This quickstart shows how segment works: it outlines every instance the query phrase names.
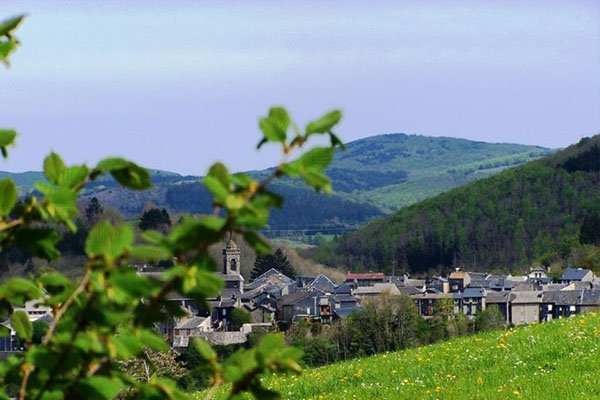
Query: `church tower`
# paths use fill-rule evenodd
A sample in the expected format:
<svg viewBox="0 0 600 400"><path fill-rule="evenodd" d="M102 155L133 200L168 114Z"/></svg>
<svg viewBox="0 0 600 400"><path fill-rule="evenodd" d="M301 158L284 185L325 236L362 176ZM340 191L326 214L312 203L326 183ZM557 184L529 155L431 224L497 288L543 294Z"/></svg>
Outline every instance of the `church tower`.
<svg viewBox="0 0 600 400"><path fill-rule="evenodd" d="M234 241L231 234L225 248L223 250L223 274L228 275L240 275L241 259L241 252Z"/></svg>

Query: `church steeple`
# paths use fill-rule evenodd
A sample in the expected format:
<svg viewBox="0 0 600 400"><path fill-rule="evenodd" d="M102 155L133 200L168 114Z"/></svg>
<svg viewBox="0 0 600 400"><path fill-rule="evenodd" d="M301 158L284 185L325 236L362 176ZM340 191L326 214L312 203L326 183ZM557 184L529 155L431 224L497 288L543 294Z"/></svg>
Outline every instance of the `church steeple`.
<svg viewBox="0 0 600 400"><path fill-rule="evenodd" d="M240 275L241 259L241 251L233 240L232 236L233 236L231 231L226 246L223 250L223 273L226 275Z"/></svg>

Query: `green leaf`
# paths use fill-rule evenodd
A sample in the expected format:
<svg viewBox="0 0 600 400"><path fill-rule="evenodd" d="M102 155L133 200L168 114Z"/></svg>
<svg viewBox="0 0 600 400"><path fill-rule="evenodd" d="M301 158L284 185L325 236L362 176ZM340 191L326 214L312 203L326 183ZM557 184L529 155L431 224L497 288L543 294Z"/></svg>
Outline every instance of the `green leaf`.
<svg viewBox="0 0 600 400"><path fill-rule="evenodd" d="M101 161L97 166L98 170L104 173L110 173L117 182L126 187L137 190L143 190L151 187L151 179L147 170L130 161L120 158L108 158Z"/></svg>
<svg viewBox="0 0 600 400"><path fill-rule="evenodd" d="M201 339L197 339L193 341L194 347L203 358L208 361L216 361L218 356L207 340Z"/></svg>
<svg viewBox="0 0 600 400"><path fill-rule="evenodd" d="M14 141L18 133L14 130L4 129L0 129L0 147L4 147L15 144L14 143Z"/></svg>
<svg viewBox="0 0 600 400"><path fill-rule="evenodd" d="M255 232L249 231L245 232L243 236L245 241L260 255L266 255L270 253L271 249L268 243L260 236Z"/></svg>
<svg viewBox="0 0 600 400"><path fill-rule="evenodd" d="M209 170L208 175L217 179L224 187L228 189L230 185L229 173L227 169L223 163L217 162L211 166Z"/></svg>
<svg viewBox="0 0 600 400"><path fill-rule="evenodd" d="M160 336L154 331L150 329L144 329L139 333L139 337L140 343L146 347L158 351L164 352L169 350L169 346L161 336Z"/></svg>
<svg viewBox="0 0 600 400"><path fill-rule="evenodd" d="M90 232L85 243L85 250L89 257L95 257L102 256L111 261L122 255L133 243L134 239L134 234L132 229L129 225L125 225L114 227L107 221L102 221L95 226Z"/></svg>
<svg viewBox="0 0 600 400"><path fill-rule="evenodd" d="M28 315L23 311L17 311L12 314L11 319L11 324L17 333L19 337L25 340L30 341L33 335L33 326L29 319Z"/></svg>
<svg viewBox="0 0 600 400"><path fill-rule="evenodd" d="M53 152L45 158L44 163L44 172L47 179L54 184L58 184L60 178L62 174L65 169L65 165L60 156Z"/></svg>
<svg viewBox="0 0 600 400"><path fill-rule="evenodd" d="M340 121L342 117L342 113L338 110L334 110L324 115L318 119L309 123L306 128L306 135L325 133L330 132L333 127Z"/></svg>
<svg viewBox="0 0 600 400"><path fill-rule="evenodd" d="M17 189L13 181L9 179L4 180L0 181L0 217L8 215L14 207L16 203L18 195L17 193Z"/></svg>
<svg viewBox="0 0 600 400"><path fill-rule="evenodd" d="M231 210L237 210L244 206L245 200L245 199L242 195L232 194L228 194L225 198L224 206L228 209Z"/></svg>
<svg viewBox="0 0 600 400"><path fill-rule="evenodd" d="M212 176L206 176L203 180L204 185L215 197L219 202L223 202L229 193L226 187L216 178Z"/></svg>
<svg viewBox="0 0 600 400"><path fill-rule="evenodd" d="M39 279L39 281L49 293L54 294L62 292L65 288L69 287L72 283L68 278L61 274L56 272L50 272L42 275Z"/></svg>
<svg viewBox="0 0 600 400"><path fill-rule="evenodd" d="M14 277L9 279L4 285L4 287L8 292L12 296L18 296L26 300L36 299L41 298L43 294L41 290L31 281L26 279L17 277Z"/></svg>
<svg viewBox="0 0 600 400"><path fill-rule="evenodd" d="M313 149L312 149L300 157L300 162L308 169L312 169L320 171L324 170L328 166L329 166L333 159L335 151L332 147L318 147Z"/></svg>
<svg viewBox="0 0 600 400"><path fill-rule="evenodd" d="M139 260L150 261L158 261L170 259L172 255L170 251L162 247L145 245L135 246L130 249L130 256Z"/></svg>
<svg viewBox="0 0 600 400"><path fill-rule="evenodd" d="M113 399L120 391L126 387L123 381L117 378L102 376L97 375L83 379L79 384L77 390L79 395L78 398L84 398L90 400L104 400Z"/></svg>
<svg viewBox="0 0 600 400"><path fill-rule="evenodd" d="M258 145L258 149L266 142L272 142L285 143L287 136L287 132L290 122L290 118L286 110L280 107L275 107L270 109L268 117L264 117L259 120L259 127L263 133L264 137Z"/></svg>
<svg viewBox="0 0 600 400"><path fill-rule="evenodd" d="M21 24L26 16L26 15L22 14L8 19L0 23L0 36L6 36L12 34L15 29Z"/></svg>
<svg viewBox="0 0 600 400"><path fill-rule="evenodd" d="M281 132L286 133L290 125L291 119L286 109L282 107L272 107L269 112L269 119L277 124ZM285 141L285 136L284 139Z"/></svg>
<svg viewBox="0 0 600 400"><path fill-rule="evenodd" d="M304 180L307 184L313 188L318 191L323 191L326 193L331 194L333 191L330 179L325 175L319 172L315 171L309 170L302 176Z"/></svg>
<svg viewBox="0 0 600 400"><path fill-rule="evenodd" d="M88 167L84 165L74 166L66 168L62 173L58 180L58 185L71 189L73 189L84 182L87 177L89 173Z"/></svg>

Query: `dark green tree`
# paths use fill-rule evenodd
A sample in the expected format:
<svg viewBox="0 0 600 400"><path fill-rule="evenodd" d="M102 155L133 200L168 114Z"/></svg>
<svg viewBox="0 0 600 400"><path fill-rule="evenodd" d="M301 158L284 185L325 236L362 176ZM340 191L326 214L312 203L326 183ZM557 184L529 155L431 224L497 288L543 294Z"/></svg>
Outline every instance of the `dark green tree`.
<svg viewBox="0 0 600 400"><path fill-rule="evenodd" d="M257 256L254 263L254 267L251 273L251 279L253 280L268 270L273 268L293 279L296 277L296 272L287 257L279 247L274 253L263 256Z"/></svg>
<svg viewBox="0 0 600 400"><path fill-rule="evenodd" d="M477 331L482 331L502 329L506 326L506 322L504 317L501 313L499 309L496 305L492 305L487 307L486 309L478 313L475 318L475 326Z"/></svg>
<svg viewBox="0 0 600 400"><path fill-rule="evenodd" d="M44 336L45 336L48 331L49 327L48 323L42 320L38 320L32 323L33 329L32 343L37 344L41 344Z"/></svg>
<svg viewBox="0 0 600 400"><path fill-rule="evenodd" d="M154 230L162 232L168 231L172 224L170 217L166 209L151 208L145 211L140 220L139 227L142 230Z"/></svg>
<svg viewBox="0 0 600 400"><path fill-rule="evenodd" d="M589 212L583 219L579 237L582 244L587 244L600 245L600 212Z"/></svg>
<svg viewBox="0 0 600 400"><path fill-rule="evenodd" d="M93 226L100 221L101 218L104 213L104 208L103 206L96 197L92 197L85 211L86 218L88 228Z"/></svg>
<svg viewBox="0 0 600 400"><path fill-rule="evenodd" d="M232 326L232 330L236 331L241 329L242 325L248 323L252 322L252 317L250 313L240 308L234 308L231 313L230 317L230 321Z"/></svg>

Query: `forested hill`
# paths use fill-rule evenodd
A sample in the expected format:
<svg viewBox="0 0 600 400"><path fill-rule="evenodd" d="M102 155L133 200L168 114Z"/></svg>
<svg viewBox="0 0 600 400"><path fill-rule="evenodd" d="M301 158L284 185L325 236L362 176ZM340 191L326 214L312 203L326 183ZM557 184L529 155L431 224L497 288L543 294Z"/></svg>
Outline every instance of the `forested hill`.
<svg viewBox="0 0 600 400"><path fill-rule="evenodd" d="M279 182L273 189L286 197L286 202L283 210L273 212L270 222L272 232L282 232L290 229L311 230L320 229L324 232L335 233L363 224L374 218L457 186L498 172L503 169L522 164L547 154L551 151L542 147L511 144L495 144L451 138L398 134L387 134L367 138L348 143L346 152L339 152L327 173L332 178L336 194L332 196L314 193L291 181ZM211 198L197 177L180 175L164 171L152 171L154 186L153 190L142 192L132 192L121 188L108 179L92 183L84 193L84 197L97 197L103 203L118 210L128 218L135 218L140 216L145 206L150 204L167 208L173 212L205 213L211 210ZM29 172L11 175L23 192L31 190L33 183L43 179L42 172ZM267 171L250 171L255 175L264 175Z"/></svg>
<svg viewBox="0 0 600 400"><path fill-rule="evenodd" d="M519 270L535 259L542 258L545 263L562 256L568 263L571 249L581 243L600 245L600 136L595 136L550 156L455 189L401 210L384 220L376 222L321 247L315 256L318 261L355 270L374 270L390 272L393 264L396 272L403 271L421 273L437 269L447 270L457 266L479 270Z"/></svg>

